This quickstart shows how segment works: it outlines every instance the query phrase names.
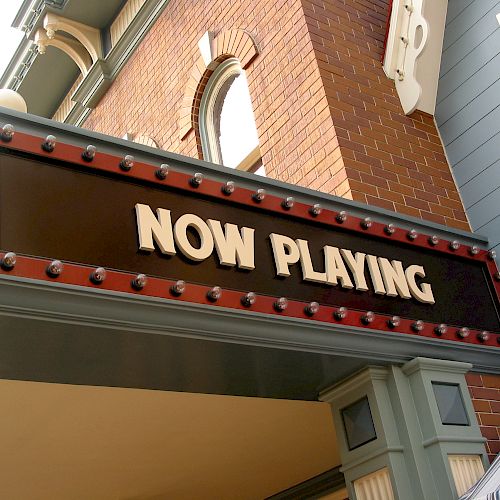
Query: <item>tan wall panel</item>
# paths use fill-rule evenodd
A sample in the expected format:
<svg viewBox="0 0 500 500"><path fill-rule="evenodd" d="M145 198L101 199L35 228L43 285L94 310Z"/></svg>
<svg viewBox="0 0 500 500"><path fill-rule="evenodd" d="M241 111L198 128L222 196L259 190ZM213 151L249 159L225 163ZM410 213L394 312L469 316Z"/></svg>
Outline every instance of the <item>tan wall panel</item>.
<svg viewBox="0 0 500 500"><path fill-rule="evenodd" d="M353 482L357 500L394 500L394 497L390 479L388 468L384 468L365 476Z"/></svg>
<svg viewBox="0 0 500 500"><path fill-rule="evenodd" d="M449 460L458 495L461 496L484 475L484 469L480 455L449 455Z"/></svg>

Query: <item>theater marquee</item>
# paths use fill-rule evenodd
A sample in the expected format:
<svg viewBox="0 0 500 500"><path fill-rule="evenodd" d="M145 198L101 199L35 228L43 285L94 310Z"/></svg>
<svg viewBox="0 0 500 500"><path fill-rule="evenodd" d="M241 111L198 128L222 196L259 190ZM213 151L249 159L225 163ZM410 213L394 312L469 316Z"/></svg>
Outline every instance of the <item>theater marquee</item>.
<svg viewBox="0 0 500 500"><path fill-rule="evenodd" d="M368 219L361 219L314 204L299 203L290 196L283 198L241 187L231 181L223 183L195 174L182 173L171 166L150 165L74 146L59 144L18 132L0 141L0 222L3 265L0 273L138 294L284 316L491 345L498 345L500 281L493 257L485 251ZM11 267L6 252L17 254Z"/></svg>

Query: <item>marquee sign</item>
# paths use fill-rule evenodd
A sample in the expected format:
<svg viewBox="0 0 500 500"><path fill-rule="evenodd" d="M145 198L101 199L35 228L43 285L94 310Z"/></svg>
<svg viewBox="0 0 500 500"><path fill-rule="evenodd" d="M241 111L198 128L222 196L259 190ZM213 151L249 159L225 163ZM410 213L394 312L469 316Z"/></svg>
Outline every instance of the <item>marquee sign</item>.
<svg viewBox="0 0 500 500"><path fill-rule="evenodd" d="M224 183L177 171L174 166L141 164L129 156L119 157L73 146L4 129L0 146L0 242L2 265L0 273L139 294L300 318L489 345L499 345L500 319L500 278L492 255L486 251L388 225L298 202L291 197L282 198L237 186L231 181Z"/></svg>

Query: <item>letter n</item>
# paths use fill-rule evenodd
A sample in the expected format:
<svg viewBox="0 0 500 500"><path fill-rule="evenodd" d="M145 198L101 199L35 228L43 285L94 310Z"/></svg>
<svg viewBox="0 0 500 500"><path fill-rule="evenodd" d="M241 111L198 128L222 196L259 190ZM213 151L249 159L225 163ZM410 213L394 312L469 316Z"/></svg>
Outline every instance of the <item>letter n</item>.
<svg viewBox="0 0 500 500"><path fill-rule="evenodd" d="M172 227L170 211L162 208L157 209L158 219L148 205L140 204L135 204L139 242L139 250L154 251L154 243L155 241L163 254L174 255L175 251Z"/></svg>

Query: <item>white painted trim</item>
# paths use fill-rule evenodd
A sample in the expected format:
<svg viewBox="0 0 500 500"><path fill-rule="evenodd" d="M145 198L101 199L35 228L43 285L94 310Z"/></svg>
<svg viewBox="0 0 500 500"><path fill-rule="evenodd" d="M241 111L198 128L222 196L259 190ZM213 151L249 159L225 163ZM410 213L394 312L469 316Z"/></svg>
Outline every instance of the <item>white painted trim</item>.
<svg viewBox="0 0 500 500"><path fill-rule="evenodd" d="M115 46L132 21L147 0L128 0L124 6L111 25L110 30L111 46Z"/></svg>
<svg viewBox="0 0 500 500"><path fill-rule="evenodd" d="M215 105L220 92L225 83L231 78L235 76L240 75L243 71L239 62L236 58L230 58L219 65L211 76L203 94L200 104L199 123L200 135L204 160L219 164L222 164L222 157L218 138L216 133L215 122Z"/></svg>
<svg viewBox="0 0 500 500"><path fill-rule="evenodd" d="M383 66L385 72L388 77L395 80L398 93L405 113L410 114L416 109L434 115L436 100L448 0L394 0L392 8ZM415 42L418 26L421 33L423 33L422 41L415 48Z"/></svg>
<svg viewBox="0 0 500 500"><path fill-rule="evenodd" d="M214 71L203 93L200 104L199 121L199 129L202 147L203 158L207 161L222 165L223 163L219 140L216 127L216 104L220 93L223 87L229 79L244 73L239 60L233 57L221 63ZM261 157L259 146L256 146L235 168L239 170L252 171L251 170Z"/></svg>
<svg viewBox="0 0 500 500"><path fill-rule="evenodd" d="M214 33L208 30L200 39L198 42L198 47L201 55L206 66L208 67L211 62L213 61L214 57Z"/></svg>

